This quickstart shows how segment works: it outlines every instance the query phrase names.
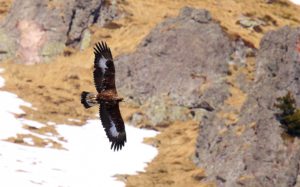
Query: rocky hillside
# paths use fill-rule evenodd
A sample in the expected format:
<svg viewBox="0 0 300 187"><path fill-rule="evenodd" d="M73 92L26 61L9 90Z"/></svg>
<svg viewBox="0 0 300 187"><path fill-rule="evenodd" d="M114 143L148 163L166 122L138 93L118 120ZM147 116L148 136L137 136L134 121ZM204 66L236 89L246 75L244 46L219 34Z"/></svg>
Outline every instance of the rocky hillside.
<svg viewBox="0 0 300 187"><path fill-rule="evenodd" d="M62 3L55 1L21 1L15 0L9 6L11 11L3 11L2 26L0 32L0 56L3 62L0 66L6 69L4 76L7 81L5 89L14 92L27 101L31 102L37 110L25 108L27 118L45 123L50 120L59 123L70 124L68 118L77 119L76 125L82 124L94 114L82 109L78 98L81 90L93 90L93 83L91 75L93 58L92 48L95 41L106 40L111 47L116 60L118 92L126 98L121 109L123 116L133 125L155 129L161 132L157 137L145 141L159 149L159 155L150 163L145 172L132 176L118 176L120 180L124 180L128 186L215 186L290 186L296 186L298 179L299 142L297 138L287 138L275 117L276 110L273 105L277 97L285 95L289 90L295 96L299 107L299 65L300 61L299 42L300 34L299 30L300 20L298 14L300 8L286 1L275 1L271 3L262 0L242 1L199 1L195 0L183 1L91 1L66 1ZM27 66L17 62L33 63L46 61L52 63L40 63L33 66ZM25 11L20 13L19 8Z"/></svg>
<svg viewBox="0 0 300 187"><path fill-rule="evenodd" d="M254 82L245 89L247 96L246 100L239 112L235 113L237 119L230 121L221 114L228 111L228 103L224 102L220 104L219 110L214 111L204 116L201 121L201 126L197 144L196 158L195 159L198 165L205 168L207 176L206 180L213 181L219 186L292 186L299 185L298 177L299 173L298 168L300 152L300 143L298 138L291 139L284 132L275 116L278 111L274 106L277 98L283 96L289 91L296 97L296 101L299 103L300 52L296 45L299 45L300 28L294 29L285 27L278 30L267 33L262 40L255 60L256 64L255 78Z"/></svg>
<svg viewBox="0 0 300 187"><path fill-rule="evenodd" d="M4 20L0 23L1 27L0 32L0 60L17 56L17 61L21 63L36 63L48 60L52 57L63 53L66 46L80 47L82 49L86 48L91 38L91 34L88 28L92 25L98 25L102 26L111 21L119 16L115 4L113 4L108 1L98 1L94 0L84 1L69 0L65 1L50 1L28 0L30 1L15 0L12 4L9 12Z"/></svg>

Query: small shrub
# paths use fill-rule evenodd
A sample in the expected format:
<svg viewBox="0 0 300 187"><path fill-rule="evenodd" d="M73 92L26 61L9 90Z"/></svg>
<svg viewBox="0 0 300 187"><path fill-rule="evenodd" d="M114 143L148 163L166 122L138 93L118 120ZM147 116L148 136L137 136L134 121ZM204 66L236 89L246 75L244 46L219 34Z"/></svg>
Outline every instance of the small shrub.
<svg viewBox="0 0 300 187"><path fill-rule="evenodd" d="M280 109L280 113L276 114L277 118L280 122L282 126L287 132L288 134L298 136L300 135L300 109L296 109L296 102L291 92L288 92L285 96L277 98L276 101L278 102L273 105L277 108Z"/></svg>
<svg viewBox="0 0 300 187"><path fill-rule="evenodd" d="M275 107L280 109L281 111L281 116L285 116L290 115L294 113L295 113L296 107L295 108L296 102L292 94L290 93L292 92L288 92L286 95L287 96L280 97L276 99L277 103L274 105Z"/></svg>

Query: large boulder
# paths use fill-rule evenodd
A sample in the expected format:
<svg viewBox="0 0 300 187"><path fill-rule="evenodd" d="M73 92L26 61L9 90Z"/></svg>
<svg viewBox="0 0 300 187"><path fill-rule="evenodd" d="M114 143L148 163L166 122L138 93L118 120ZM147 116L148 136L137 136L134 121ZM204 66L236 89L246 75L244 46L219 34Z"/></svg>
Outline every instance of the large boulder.
<svg viewBox="0 0 300 187"><path fill-rule="evenodd" d="M281 29L267 33L262 39L256 60L256 73L254 86L248 90L248 97L239 114L239 120L235 123L231 125L226 125L224 119L217 114L221 111L215 111L204 116L201 122L201 126L197 143L197 149L195 158L196 162L199 166L204 168L207 176L205 180L217 182L217 186L262 186L266 187L279 186L292 186L299 185L299 180L300 142L298 138L291 138L285 134L274 114L277 112L274 104L277 98L283 96L289 91L294 95L300 108L300 50L296 47L300 37L300 28L296 29L292 29L287 26Z"/></svg>
<svg viewBox="0 0 300 187"><path fill-rule="evenodd" d="M126 96L127 100L141 106L145 117L149 119L152 126L161 123L167 123L171 121L191 119L197 115L199 109L212 110L228 95L224 78L228 72L228 63L234 50L232 43L227 35L222 29L219 24L212 19L209 12L205 10L200 10L185 7L180 12L178 17L168 19L157 25L141 43L133 54L120 56L116 61L117 81L117 86L122 95Z"/></svg>
<svg viewBox="0 0 300 187"><path fill-rule="evenodd" d="M41 1L39 0L15 0L8 15L1 24L0 35L0 60L12 57L18 57L17 60L23 63L36 63L61 53L66 46L79 47L82 45L86 46L86 44L82 44L82 38L88 35L88 27L94 24L102 25L118 16L115 4L109 4L104 0L88 0L84 1L80 0L64 0L66 1L46 0Z"/></svg>

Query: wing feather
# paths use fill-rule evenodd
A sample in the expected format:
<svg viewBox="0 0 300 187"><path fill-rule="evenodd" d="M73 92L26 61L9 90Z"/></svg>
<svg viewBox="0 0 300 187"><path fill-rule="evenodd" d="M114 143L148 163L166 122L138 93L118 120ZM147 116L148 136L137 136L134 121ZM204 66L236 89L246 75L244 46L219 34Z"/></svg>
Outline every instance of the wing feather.
<svg viewBox="0 0 300 187"><path fill-rule="evenodd" d="M109 48L105 42L100 42L102 43L97 43L94 48L95 59L94 60L94 71L93 73L95 86L98 93L109 89L116 90L115 83L115 70L112 56L110 48Z"/></svg>
<svg viewBox="0 0 300 187"><path fill-rule="evenodd" d="M126 141L126 134L125 129L124 122L121 115L118 102L110 101L101 101L100 104L100 110L99 108L100 114L100 118L105 131L108 138L111 143L111 149L116 150L121 150L124 145Z"/></svg>

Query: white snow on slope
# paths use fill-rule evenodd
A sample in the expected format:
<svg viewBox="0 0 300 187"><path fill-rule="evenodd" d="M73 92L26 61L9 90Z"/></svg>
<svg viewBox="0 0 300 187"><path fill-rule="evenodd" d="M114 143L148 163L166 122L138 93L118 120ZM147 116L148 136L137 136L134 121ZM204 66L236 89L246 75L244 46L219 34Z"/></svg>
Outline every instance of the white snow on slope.
<svg viewBox="0 0 300 187"><path fill-rule="evenodd" d="M117 186L126 186L123 182L117 181L113 176L117 174L134 174L138 171L143 171L147 163L151 161L157 154L157 149L151 146L142 143L144 137L154 137L158 132L139 129L126 125L127 138L127 142L121 151L115 152L110 149L110 144L107 138L99 120L89 120L86 125L82 126L56 125L56 130L60 133L58 137L46 135L41 135L22 128L24 124L39 128L46 125L20 118L15 118L15 114L25 113L20 109L20 105L31 107L31 104L23 101L15 95L4 91L0 91L0 174L1 178L0 182L0 186L11 187L19 186L26 187L44 186L49 187L80 187L84 186L91 187L108 186L112 187ZM4 141L7 137L15 137L18 134L31 134L43 138L49 138L61 143L66 150L33 147L16 144ZM25 142L32 143L30 138L25 138ZM64 141L58 139L63 136Z"/></svg>
<svg viewBox="0 0 300 187"><path fill-rule="evenodd" d="M5 83L5 81L1 76L0 78L0 87L3 87ZM4 71L4 69L0 68L0 73L3 73Z"/></svg>
<svg viewBox="0 0 300 187"><path fill-rule="evenodd" d="M300 0L290 0L291 2L297 5L300 5Z"/></svg>
<svg viewBox="0 0 300 187"><path fill-rule="evenodd" d="M122 151L116 152L112 151L98 120L90 120L87 125L80 127L64 125L60 125L57 129L60 135L68 141L62 144L68 150L59 150L47 148L41 148L31 147L9 143L4 141L0 141L0 174L1 178L0 182L0 186L47 186L51 187L60 186L80 187L85 186L91 187L95 186L124 186L123 182L116 181L113 177L116 174L135 174L137 170L142 172L147 163L154 158L157 153L156 149L148 145L141 143L144 137L154 136L157 132L142 130L130 126L126 126L128 137L128 142L125 146Z"/></svg>
<svg viewBox="0 0 300 187"><path fill-rule="evenodd" d="M19 98L14 94L4 91L0 91L0 101L1 105L0 110L0 139L4 139L16 135L16 133L24 133L25 129L22 128L22 124L21 120L16 118L14 114L20 114L25 113L20 109L20 105L21 105L29 107L32 105L29 103L25 102Z"/></svg>

